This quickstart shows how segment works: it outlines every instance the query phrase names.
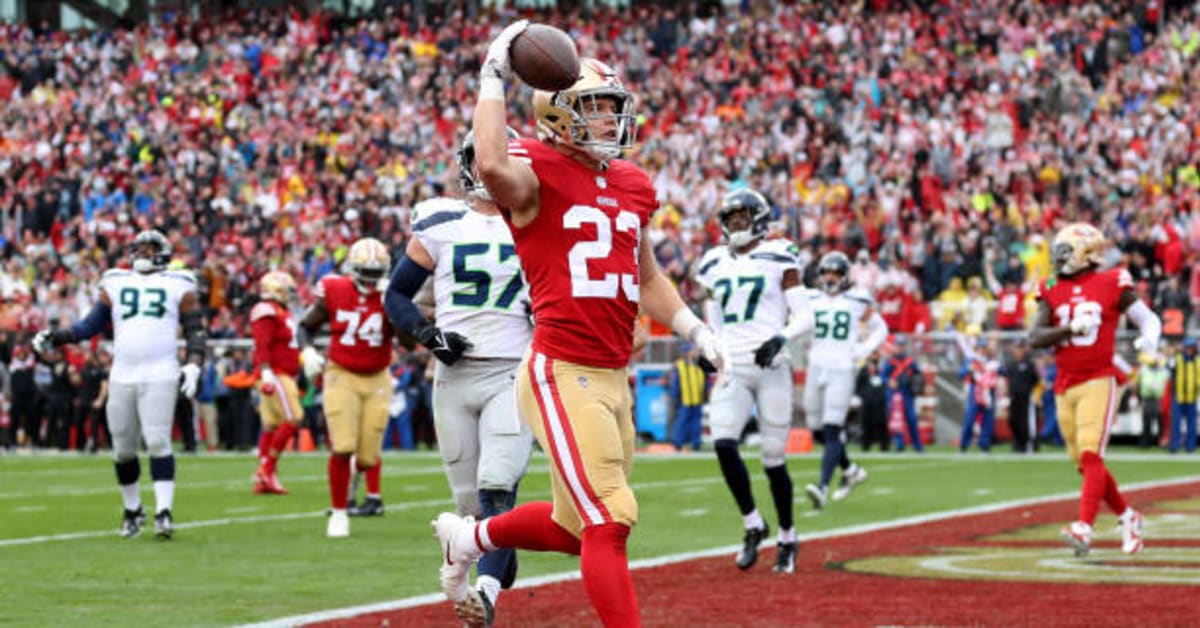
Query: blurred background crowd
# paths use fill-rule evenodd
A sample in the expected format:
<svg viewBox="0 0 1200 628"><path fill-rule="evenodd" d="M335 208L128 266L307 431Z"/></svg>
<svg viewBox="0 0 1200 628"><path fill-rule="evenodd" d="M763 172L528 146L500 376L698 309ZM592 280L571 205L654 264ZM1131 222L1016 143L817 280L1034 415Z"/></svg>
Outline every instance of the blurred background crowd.
<svg viewBox="0 0 1200 628"><path fill-rule="evenodd" d="M662 204L650 231L660 263L696 306L704 296L691 278L693 263L721 238L713 213L726 190L749 185L766 192L776 211L775 231L800 243L811 268L827 249L845 250L855 261L853 281L875 294L892 331L1020 329L1032 315L1034 285L1050 273L1049 238L1066 221L1087 221L1102 227L1111 239L1110 261L1127 265L1172 337L1191 327L1200 293L1200 145L1200 12L1186 2L936 1L867 0L854 2L661 2L638 6L481 7L475 2L375 2L355 14L300 8L154 13L145 24L65 31L46 24L0 24L0 330L9 333L5 354L29 331L77 319L91 307L102 270L123 263L134 233L157 227L174 242L176 265L197 270L215 338L243 338L258 276L276 268L295 274L303 301L315 280L336 269L351 242L364 235L379 238L400 254L409 236L409 207L430 196L457 193L454 154L471 118L479 64L492 35L518 13L567 28L583 53L616 65L639 100L639 147L631 157L652 173ZM512 124L522 135L533 135L526 87L510 92Z"/></svg>

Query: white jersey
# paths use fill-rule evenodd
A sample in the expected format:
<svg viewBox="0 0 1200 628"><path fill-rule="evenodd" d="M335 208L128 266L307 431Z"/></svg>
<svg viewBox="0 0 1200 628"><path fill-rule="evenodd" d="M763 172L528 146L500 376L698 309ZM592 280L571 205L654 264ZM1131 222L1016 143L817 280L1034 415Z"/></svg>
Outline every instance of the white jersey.
<svg viewBox="0 0 1200 628"><path fill-rule="evenodd" d="M809 365L820 365L827 368L853 368L855 364L855 350L859 343L864 314L873 306L873 299L861 289L853 288L847 291L832 296L822 290L809 289L809 303L814 316L814 322L808 356Z"/></svg>
<svg viewBox="0 0 1200 628"><path fill-rule="evenodd" d="M145 274L123 269L112 269L105 272L100 283L100 288L108 297L111 303L111 317L114 335L113 360L110 376L111 382L129 384L174 379L178 379L180 371L177 342L180 322L179 306L185 294L196 291L195 277L188 271L163 271Z"/></svg>
<svg viewBox="0 0 1200 628"><path fill-rule="evenodd" d="M798 264L799 250L789 240L777 239L760 242L746 254L735 255L725 244L711 249L701 258L697 273L700 283L707 288L720 310L722 321L709 321L717 330L734 364L753 364L755 351L767 340L781 333L787 322L788 306L782 288L783 275L790 270L800 271Z"/></svg>
<svg viewBox="0 0 1200 628"><path fill-rule="evenodd" d="M528 316L528 292L510 232L501 215L488 216L475 211L464 201L446 198L436 198L419 203L414 209L413 234L429 253L435 264L433 288L437 326L444 331L454 331L466 337L474 347L464 355L470 357L520 359L531 341L531 329Z"/></svg>

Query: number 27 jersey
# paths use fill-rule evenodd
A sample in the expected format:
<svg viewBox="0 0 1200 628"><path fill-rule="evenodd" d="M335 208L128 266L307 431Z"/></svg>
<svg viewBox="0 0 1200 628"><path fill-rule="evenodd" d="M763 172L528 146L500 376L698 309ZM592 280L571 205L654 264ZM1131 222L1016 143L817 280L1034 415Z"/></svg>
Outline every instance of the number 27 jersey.
<svg viewBox="0 0 1200 628"><path fill-rule="evenodd" d="M1038 298L1046 304L1052 313L1052 325L1067 326L1077 316L1092 316L1100 321L1090 334L1068 338L1054 348L1058 375L1055 384L1055 392L1060 394L1072 386L1100 377L1116 376L1117 371L1113 363L1116 333L1121 313L1119 303L1123 292L1133 288L1132 276L1124 268L1082 273L1076 276L1051 278L1044 281L1039 287Z"/></svg>
<svg viewBox="0 0 1200 628"><path fill-rule="evenodd" d="M734 255L727 245L722 245L709 250L701 259L697 274L699 281L710 293L721 311L721 321L710 321L718 331L735 364L753 364L755 351L767 340L781 332L787 322L788 308L782 289L784 275L790 270L799 271L796 246L784 238L759 242L752 250L740 255Z"/></svg>

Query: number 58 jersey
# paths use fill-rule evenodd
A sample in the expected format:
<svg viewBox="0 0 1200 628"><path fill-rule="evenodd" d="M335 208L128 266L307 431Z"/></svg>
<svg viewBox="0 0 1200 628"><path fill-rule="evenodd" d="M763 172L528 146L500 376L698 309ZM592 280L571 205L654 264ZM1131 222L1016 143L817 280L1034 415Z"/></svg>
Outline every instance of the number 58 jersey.
<svg viewBox="0 0 1200 628"><path fill-rule="evenodd" d="M530 328L527 309L528 297L519 259L509 230L500 216L488 216L475 211L464 201L447 198L433 198L414 206L413 234L435 262L433 279L436 323L442 331L463 334L474 347L464 355L476 358L521 358L530 343Z"/></svg>
<svg viewBox="0 0 1200 628"><path fill-rule="evenodd" d="M809 364L819 364L826 368L853 368L855 364L855 349L858 344L862 320L867 310L873 306L873 299L865 292L855 287L832 296L823 290L813 289L809 290L809 301L814 317L814 322L808 354Z"/></svg>
<svg viewBox="0 0 1200 628"><path fill-rule="evenodd" d="M796 248L788 239L763 240L747 253L734 255L725 244L709 250L701 259L697 274L699 281L710 293L720 310L722 321L710 321L719 332L721 339L735 364L753 364L755 351L768 339L781 333L787 322L788 307L782 291L783 275L789 270L799 271Z"/></svg>
<svg viewBox="0 0 1200 628"><path fill-rule="evenodd" d="M179 306L185 294L196 291L195 280L191 273L182 271L163 271L151 273L140 273L123 269L110 269L103 274L99 287L110 299L114 339L113 363L109 379L115 383L132 383L178 379L180 370L177 342L179 330Z"/></svg>
<svg viewBox="0 0 1200 628"><path fill-rule="evenodd" d="M1090 334L1070 337L1054 348L1058 374L1055 384L1055 392L1060 394L1072 386L1092 379L1117 375L1117 370L1113 363L1116 333L1121 313L1119 303L1124 291L1133 289L1133 278L1123 267L1110 270L1080 273L1074 276L1045 279L1039 287L1038 296L1049 308L1054 326L1067 326L1075 317L1093 317L1099 322Z"/></svg>

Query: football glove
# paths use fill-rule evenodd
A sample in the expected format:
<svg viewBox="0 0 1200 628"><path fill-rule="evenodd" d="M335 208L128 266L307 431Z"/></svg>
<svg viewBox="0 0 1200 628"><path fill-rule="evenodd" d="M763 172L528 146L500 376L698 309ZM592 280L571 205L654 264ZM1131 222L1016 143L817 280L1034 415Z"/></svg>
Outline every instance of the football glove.
<svg viewBox="0 0 1200 628"><path fill-rule="evenodd" d="M447 366L452 366L468 351L473 348L473 344L462 335L456 332L444 332L431 323L416 329L415 336L419 342L433 353L435 357Z"/></svg>
<svg viewBox="0 0 1200 628"><path fill-rule="evenodd" d="M310 381L314 380L322 371L325 361L324 356L314 347L310 345L304 348L301 354L301 359L303 368L306 378Z"/></svg>
<svg viewBox="0 0 1200 628"><path fill-rule="evenodd" d="M181 379L180 392L186 397L190 399L194 398L198 390L199 382L201 374L201 370L198 365L189 362L181 368Z"/></svg>
<svg viewBox="0 0 1200 628"><path fill-rule="evenodd" d="M273 396L276 392L275 376L272 369L268 366L265 365L261 367L260 374L260 391L263 396Z"/></svg>
<svg viewBox="0 0 1200 628"><path fill-rule="evenodd" d="M31 343L33 350L39 354L43 354L50 350L63 344L67 344L75 341L74 333L70 329L62 328L57 329L46 329L37 333Z"/></svg>
<svg viewBox="0 0 1200 628"><path fill-rule="evenodd" d="M1134 349L1140 354L1156 354L1157 348L1151 340L1141 336L1134 339L1133 344Z"/></svg>
<svg viewBox="0 0 1200 628"><path fill-rule="evenodd" d="M692 335L692 340L700 352L699 365L709 373L722 373L729 365L725 355L716 336L708 326L699 326Z"/></svg>
<svg viewBox="0 0 1200 628"><path fill-rule="evenodd" d="M504 29L489 46L487 54L481 70L481 75L485 78L497 78L501 80L508 80L512 73L509 55L510 48L512 41L528 27L530 21L523 19L515 22Z"/></svg>
<svg viewBox="0 0 1200 628"><path fill-rule="evenodd" d="M775 335L767 340L755 350L755 364L761 368L770 368L779 351L786 345L786 338L781 335Z"/></svg>
<svg viewBox="0 0 1200 628"><path fill-rule="evenodd" d="M1100 323L1099 317L1091 314L1082 313L1078 313L1072 319L1069 324L1069 329L1073 335L1081 336L1090 334Z"/></svg>

